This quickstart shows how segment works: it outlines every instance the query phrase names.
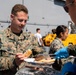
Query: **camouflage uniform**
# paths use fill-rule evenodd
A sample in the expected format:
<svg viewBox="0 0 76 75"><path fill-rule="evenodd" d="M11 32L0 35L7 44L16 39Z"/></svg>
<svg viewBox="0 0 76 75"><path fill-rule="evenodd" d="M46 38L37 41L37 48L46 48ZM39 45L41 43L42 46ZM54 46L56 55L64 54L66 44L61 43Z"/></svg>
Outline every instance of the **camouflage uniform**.
<svg viewBox="0 0 76 75"><path fill-rule="evenodd" d="M38 43L36 38L35 38L33 34L24 32L22 31L23 32L19 35L14 34L11 30L9 26L8 28L1 32L0 33L0 75L14 75L17 71L19 69L23 67L24 66L22 65L26 63L23 63L18 67L18 65L17 67L14 61L15 55L8 53L11 52L15 54L18 53L24 53L26 50L31 49L33 53L32 56L39 53L43 52L43 49L39 47L38 48Z"/></svg>
<svg viewBox="0 0 76 75"><path fill-rule="evenodd" d="M64 46L62 42L59 38L56 37L50 45L50 52L48 53L53 53L60 49L61 48L65 47Z"/></svg>
<svg viewBox="0 0 76 75"><path fill-rule="evenodd" d="M74 61L75 62L72 62L76 64L76 45L69 45L68 48L69 55L75 56Z"/></svg>

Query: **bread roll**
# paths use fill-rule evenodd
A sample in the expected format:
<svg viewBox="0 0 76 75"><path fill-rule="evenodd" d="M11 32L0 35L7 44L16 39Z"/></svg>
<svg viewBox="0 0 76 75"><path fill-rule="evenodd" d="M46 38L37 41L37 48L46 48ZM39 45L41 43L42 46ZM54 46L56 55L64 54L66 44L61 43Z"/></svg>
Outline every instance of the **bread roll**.
<svg viewBox="0 0 76 75"><path fill-rule="evenodd" d="M28 49L23 55L24 57L28 57L32 54L32 50Z"/></svg>
<svg viewBox="0 0 76 75"><path fill-rule="evenodd" d="M36 62L43 63L51 63L55 61L55 59L45 60L47 59L43 59Z"/></svg>

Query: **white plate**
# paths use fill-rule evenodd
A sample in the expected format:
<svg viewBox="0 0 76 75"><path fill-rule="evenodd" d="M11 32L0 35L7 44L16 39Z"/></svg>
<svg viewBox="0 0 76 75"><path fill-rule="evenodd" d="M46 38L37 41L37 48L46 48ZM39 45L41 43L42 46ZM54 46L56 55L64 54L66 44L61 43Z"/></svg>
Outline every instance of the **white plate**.
<svg viewBox="0 0 76 75"><path fill-rule="evenodd" d="M35 60L35 58L25 58L24 61L29 62L34 62Z"/></svg>
<svg viewBox="0 0 76 75"><path fill-rule="evenodd" d="M50 63L42 62L35 61L35 58L25 58L24 61L29 63L33 65L50 65L54 63L55 62L48 62Z"/></svg>

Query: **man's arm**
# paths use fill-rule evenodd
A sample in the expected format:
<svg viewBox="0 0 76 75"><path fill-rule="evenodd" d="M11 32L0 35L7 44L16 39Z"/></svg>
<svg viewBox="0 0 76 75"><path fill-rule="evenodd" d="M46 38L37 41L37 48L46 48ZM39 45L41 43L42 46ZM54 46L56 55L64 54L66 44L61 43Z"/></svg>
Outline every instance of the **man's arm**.
<svg viewBox="0 0 76 75"><path fill-rule="evenodd" d="M44 44L42 38L40 38L41 45L44 46Z"/></svg>
<svg viewBox="0 0 76 75"><path fill-rule="evenodd" d="M17 67L15 63L14 58L13 56L0 56L0 71L5 70L9 70L9 69L16 72Z"/></svg>

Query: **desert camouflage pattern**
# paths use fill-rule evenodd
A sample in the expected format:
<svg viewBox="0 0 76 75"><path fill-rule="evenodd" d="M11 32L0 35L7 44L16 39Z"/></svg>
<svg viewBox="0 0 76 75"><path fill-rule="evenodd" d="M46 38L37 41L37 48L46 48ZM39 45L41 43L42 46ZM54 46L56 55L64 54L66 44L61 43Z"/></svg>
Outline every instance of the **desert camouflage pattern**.
<svg viewBox="0 0 76 75"><path fill-rule="evenodd" d="M0 75L14 75L14 74L17 70L18 69L22 68L23 66L21 63L20 67L17 68L15 65L14 61L15 55L11 54L12 53L16 54L17 53L24 53L26 50L31 49L33 53L31 56L31 57L39 53L43 52L43 49L40 47L39 46L37 40L34 36L33 34L29 33L23 32L19 35L17 35L13 33L12 32L9 26L8 28L3 31L0 32Z"/></svg>
<svg viewBox="0 0 76 75"><path fill-rule="evenodd" d="M76 64L76 45L72 45L72 44L68 46L68 50L69 54L70 55L74 56L74 62L72 62Z"/></svg>
<svg viewBox="0 0 76 75"><path fill-rule="evenodd" d="M54 53L61 48L65 47L64 46L62 42L59 38L56 37L50 45L50 53Z"/></svg>
<svg viewBox="0 0 76 75"><path fill-rule="evenodd" d="M76 45L69 44L71 45L68 46L68 51L70 56L71 55L76 56Z"/></svg>

